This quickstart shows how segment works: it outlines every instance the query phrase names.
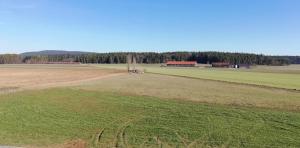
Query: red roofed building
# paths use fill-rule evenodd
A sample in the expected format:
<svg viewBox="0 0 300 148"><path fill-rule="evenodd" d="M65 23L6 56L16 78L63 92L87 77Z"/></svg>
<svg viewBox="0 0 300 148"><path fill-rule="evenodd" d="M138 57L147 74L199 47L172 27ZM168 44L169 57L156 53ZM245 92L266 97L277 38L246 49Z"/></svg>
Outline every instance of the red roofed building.
<svg viewBox="0 0 300 148"><path fill-rule="evenodd" d="M197 66L197 62L195 61L167 61L166 64L166 66L182 67L193 67Z"/></svg>

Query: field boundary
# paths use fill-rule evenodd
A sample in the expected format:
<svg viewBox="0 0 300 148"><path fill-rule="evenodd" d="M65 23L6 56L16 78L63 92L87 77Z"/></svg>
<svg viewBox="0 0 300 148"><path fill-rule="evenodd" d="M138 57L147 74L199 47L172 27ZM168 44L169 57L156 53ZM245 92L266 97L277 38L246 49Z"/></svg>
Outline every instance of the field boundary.
<svg viewBox="0 0 300 148"><path fill-rule="evenodd" d="M283 88L279 87L270 86L264 85L252 84L248 83L236 82L227 81L223 80L219 80L204 78L199 78L186 76L171 74L167 74L152 72L147 72L145 73L153 74L169 76L179 77L193 79L203 80L219 82L231 84L237 84L241 85L252 86L256 87L272 89L283 90L287 91L296 92L300 93L300 89Z"/></svg>

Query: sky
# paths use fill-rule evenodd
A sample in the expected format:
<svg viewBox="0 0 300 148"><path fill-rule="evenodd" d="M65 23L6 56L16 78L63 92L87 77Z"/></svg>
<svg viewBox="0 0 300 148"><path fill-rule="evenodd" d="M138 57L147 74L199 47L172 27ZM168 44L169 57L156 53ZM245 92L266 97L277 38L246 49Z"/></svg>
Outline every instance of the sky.
<svg viewBox="0 0 300 148"><path fill-rule="evenodd" d="M259 53L270 55L300 55L300 0L0 0L0 53L20 53L29 51L50 50L62 50L102 52L142 52L146 51L156 52L179 51L215 51L236 52Z"/></svg>

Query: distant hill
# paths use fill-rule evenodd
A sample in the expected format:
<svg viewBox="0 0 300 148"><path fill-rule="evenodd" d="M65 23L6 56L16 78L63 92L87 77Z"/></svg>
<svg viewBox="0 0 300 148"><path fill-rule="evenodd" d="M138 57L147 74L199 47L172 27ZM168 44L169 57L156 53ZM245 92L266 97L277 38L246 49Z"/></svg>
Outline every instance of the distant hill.
<svg viewBox="0 0 300 148"><path fill-rule="evenodd" d="M76 51L72 51L56 50L42 50L44 51L28 52L22 53L19 55L26 56L41 56L56 55L79 55L86 54L90 54L93 52L88 52Z"/></svg>

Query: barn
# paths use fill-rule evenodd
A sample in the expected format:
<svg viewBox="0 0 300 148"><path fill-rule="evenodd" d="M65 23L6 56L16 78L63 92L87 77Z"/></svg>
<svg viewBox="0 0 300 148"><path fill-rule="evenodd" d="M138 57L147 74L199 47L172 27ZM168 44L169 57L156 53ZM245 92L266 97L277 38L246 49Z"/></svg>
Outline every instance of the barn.
<svg viewBox="0 0 300 148"><path fill-rule="evenodd" d="M226 62L214 62L213 64L212 62L212 67L218 67L229 68L230 67L230 63Z"/></svg>
<svg viewBox="0 0 300 148"><path fill-rule="evenodd" d="M166 64L166 66L171 67L196 67L197 66L197 62L195 61L167 61Z"/></svg>

